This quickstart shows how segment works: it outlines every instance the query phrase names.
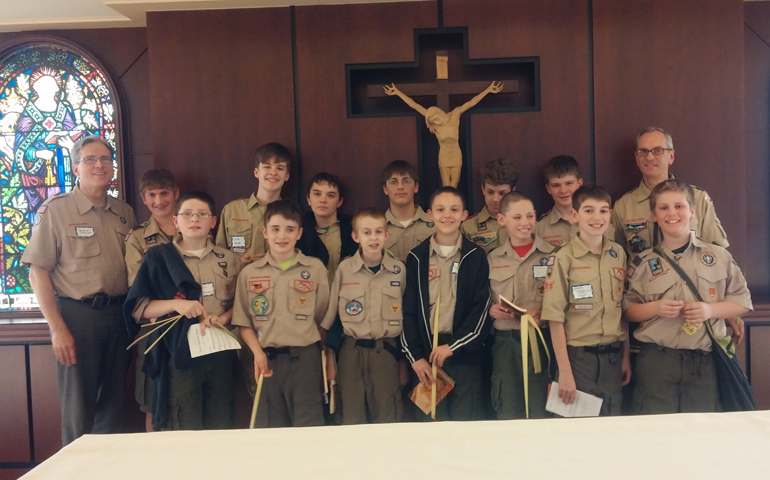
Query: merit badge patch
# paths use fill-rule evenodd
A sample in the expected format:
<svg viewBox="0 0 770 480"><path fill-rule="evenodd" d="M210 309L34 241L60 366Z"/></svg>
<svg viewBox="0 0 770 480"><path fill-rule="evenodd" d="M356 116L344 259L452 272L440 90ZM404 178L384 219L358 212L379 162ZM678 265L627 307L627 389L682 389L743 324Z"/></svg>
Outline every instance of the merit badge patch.
<svg viewBox="0 0 770 480"><path fill-rule="evenodd" d="M663 268L661 264L660 258L653 258L648 261L648 262L650 269L652 275L655 276L660 274L663 273Z"/></svg>
<svg viewBox="0 0 770 480"><path fill-rule="evenodd" d="M257 294L260 294L270 288L270 277L250 277L248 284L249 292Z"/></svg>
<svg viewBox="0 0 770 480"><path fill-rule="evenodd" d="M400 266L397 265L393 267L393 273L398 274L402 271L401 270Z"/></svg>
<svg viewBox="0 0 770 480"><path fill-rule="evenodd" d="M345 311L348 315L353 316L360 314L363 310L362 304L358 301L353 300L346 304Z"/></svg>
<svg viewBox="0 0 770 480"><path fill-rule="evenodd" d="M302 295L298 297L296 301L298 306L301 308L305 308L307 306L308 298L304 295Z"/></svg>
<svg viewBox="0 0 770 480"><path fill-rule="evenodd" d="M265 296L260 294L261 295L256 295L252 301L252 310L255 315L258 316L264 315L267 312L269 305L267 298Z"/></svg>
<svg viewBox="0 0 770 480"><path fill-rule="evenodd" d="M701 255L701 260L703 264L710 267L716 264L716 257L711 253L710 252L706 252Z"/></svg>
<svg viewBox="0 0 770 480"><path fill-rule="evenodd" d="M314 282L307 280L295 280L293 285L294 289L300 292L308 293L314 290Z"/></svg>
<svg viewBox="0 0 770 480"><path fill-rule="evenodd" d="M709 295L712 299L715 298L716 294L716 292L715 288L709 288Z"/></svg>
<svg viewBox="0 0 770 480"><path fill-rule="evenodd" d="M305 280L309 279L311 275L309 271L307 270L303 270L300 275L302 279L306 279Z"/></svg>
<svg viewBox="0 0 770 480"><path fill-rule="evenodd" d="M426 227L429 228L434 228L434 222L426 222Z"/></svg>
<svg viewBox="0 0 770 480"><path fill-rule="evenodd" d="M611 248L609 251L610 256L613 258L617 258L618 255L616 251L615 250Z"/></svg>
<svg viewBox="0 0 770 480"><path fill-rule="evenodd" d="M394 303L390 306L390 310L392 314L397 314L399 311L401 307L400 304L396 303Z"/></svg>

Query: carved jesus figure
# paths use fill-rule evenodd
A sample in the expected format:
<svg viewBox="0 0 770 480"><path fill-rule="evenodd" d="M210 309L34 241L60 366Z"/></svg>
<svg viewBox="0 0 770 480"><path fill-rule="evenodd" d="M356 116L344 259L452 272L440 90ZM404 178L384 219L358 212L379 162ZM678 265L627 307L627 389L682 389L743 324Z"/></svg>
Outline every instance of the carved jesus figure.
<svg viewBox="0 0 770 480"><path fill-rule="evenodd" d="M382 87L388 96L398 95L405 103L425 117L427 128L437 137L439 144L439 151L438 162L443 186L458 186L462 163L462 154L459 144L459 122L461 114L478 104L487 94L492 93L496 94L503 90L503 84L498 82L492 82L489 87L464 104L447 113L437 107L424 108L402 92L393 84Z"/></svg>

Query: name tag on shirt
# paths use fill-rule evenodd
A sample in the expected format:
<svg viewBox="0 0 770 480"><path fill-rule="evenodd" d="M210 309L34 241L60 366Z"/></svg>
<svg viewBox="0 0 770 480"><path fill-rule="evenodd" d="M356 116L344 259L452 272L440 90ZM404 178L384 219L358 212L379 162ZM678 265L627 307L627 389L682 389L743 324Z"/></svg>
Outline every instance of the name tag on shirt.
<svg viewBox="0 0 770 480"><path fill-rule="evenodd" d="M594 297L593 289L591 284L585 284L581 285L575 285L571 287L572 294L576 301L577 300L590 299Z"/></svg>
<svg viewBox="0 0 770 480"><path fill-rule="evenodd" d="M451 272L453 274L458 274L459 270L459 262L454 262L452 263Z"/></svg>
<svg viewBox="0 0 770 480"><path fill-rule="evenodd" d="M246 247L246 243L245 238L243 235L235 235L231 237L231 247L236 248L244 248Z"/></svg>
<svg viewBox="0 0 770 480"><path fill-rule="evenodd" d="M211 296L214 294L214 286L212 282L207 282L209 283L203 283L202 286L202 294L204 297Z"/></svg>
<svg viewBox="0 0 770 480"><path fill-rule="evenodd" d="M76 235L79 237L91 237L95 235L94 227L86 226L76 226Z"/></svg>
<svg viewBox="0 0 770 480"><path fill-rule="evenodd" d="M547 276L548 266L546 265L537 265L533 266L533 278L538 279L545 279Z"/></svg>

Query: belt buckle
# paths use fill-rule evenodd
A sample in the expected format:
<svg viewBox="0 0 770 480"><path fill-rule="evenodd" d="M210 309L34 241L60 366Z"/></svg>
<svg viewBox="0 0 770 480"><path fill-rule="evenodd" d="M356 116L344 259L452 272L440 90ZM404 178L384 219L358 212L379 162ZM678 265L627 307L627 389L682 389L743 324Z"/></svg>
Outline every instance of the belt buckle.
<svg viewBox="0 0 770 480"><path fill-rule="evenodd" d="M91 307L93 309L100 310L104 308L104 307L108 305L109 297L104 293L100 292L100 293L95 294L92 300Z"/></svg>

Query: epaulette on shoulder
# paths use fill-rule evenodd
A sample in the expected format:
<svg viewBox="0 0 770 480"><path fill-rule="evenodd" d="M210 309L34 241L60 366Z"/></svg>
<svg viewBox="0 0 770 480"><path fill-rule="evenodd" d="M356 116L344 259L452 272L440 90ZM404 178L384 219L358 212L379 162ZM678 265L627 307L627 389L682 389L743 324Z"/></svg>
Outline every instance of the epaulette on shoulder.
<svg viewBox="0 0 770 480"><path fill-rule="evenodd" d="M557 245L559 246L554 246L554 249L550 252L553 256L554 255L564 246L562 245Z"/></svg>
<svg viewBox="0 0 770 480"><path fill-rule="evenodd" d="M546 218L551 213L552 209L549 210L549 211L545 213L540 215L537 221L539 222L540 221Z"/></svg>
<svg viewBox="0 0 770 480"><path fill-rule="evenodd" d="M129 234L136 230L141 229L139 228L144 228L149 224L149 220L137 225L130 229Z"/></svg>
<svg viewBox="0 0 770 480"><path fill-rule="evenodd" d="M51 203L60 199L64 198L66 194L65 192L61 192L59 193L58 193L53 196L46 199L43 205L47 205Z"/></svg>
<svg viewBox="0 0 770 480"><path fill-rule="evenodd" d="M470 215L465 219L467 220L472 219L479 215L480 212L476 212L478 213L475 213L471 215Z"/></svg>

